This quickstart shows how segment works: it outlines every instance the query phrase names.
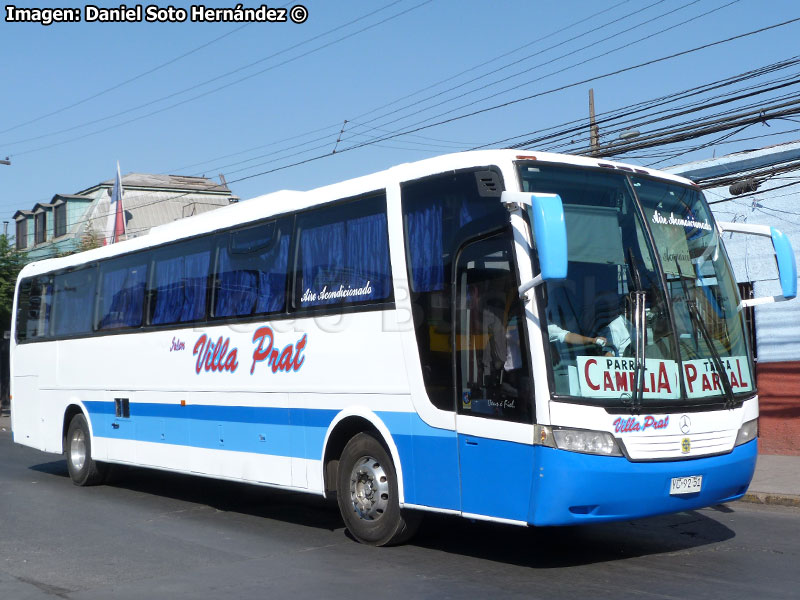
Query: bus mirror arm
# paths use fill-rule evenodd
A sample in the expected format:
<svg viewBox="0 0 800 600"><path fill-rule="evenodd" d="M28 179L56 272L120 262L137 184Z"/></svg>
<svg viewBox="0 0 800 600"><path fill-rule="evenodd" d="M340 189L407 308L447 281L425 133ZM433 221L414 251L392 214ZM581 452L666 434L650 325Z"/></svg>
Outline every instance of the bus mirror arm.
<svg viewBox="0 0 800 600"><path fill-rule="evenodd" d="M743 223L723 222L718 222L717 226L720 233L728 232L762 236L770 238L774 249L782 295L776 296L768 296L750 299L742 299L739 309L760 304L790 300L797 296L797 269L795 255L788 237L778 230L769 226Z"/></svg>
<svg viewBox="0 0 800 600"><path fill-rule="evenodd" d="M562 201L559 195L555 194L531 192L515 192L503 191L501 197L501 202L511 209L518 207L524 210L529 218L541 273L519 287L520 298L528 291L546 281L562 280L566 278L568 262L567 253L567 238L564 211Z"/></svg>
<svg viewBox="0 0 800 600"><path fill-rule="evenodd" d="M541 275L541 274L528 281L519 286L518 290L520 298L524 298L527 292L532 289L545 282Z"/></svg>

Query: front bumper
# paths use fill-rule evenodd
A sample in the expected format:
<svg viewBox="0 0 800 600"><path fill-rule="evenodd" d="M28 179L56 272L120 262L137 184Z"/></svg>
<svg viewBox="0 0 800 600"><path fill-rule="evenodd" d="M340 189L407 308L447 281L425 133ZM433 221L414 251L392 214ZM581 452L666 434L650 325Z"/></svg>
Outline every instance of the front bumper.
<svg viewBox="0 0 800 600"><path fill-rule="evenodd" d="M757 453L757 439L735 448L729 454L679 461L657 462L632 462L622 457L607 457L569 452L541 446L535 446L535 473L528 523L539 526L566 525L632 519L696 509L740 498L747 490L755 469ZM669 495L670 481L674 477L703 475L702 489L698 493L676 496Z"/></svg>

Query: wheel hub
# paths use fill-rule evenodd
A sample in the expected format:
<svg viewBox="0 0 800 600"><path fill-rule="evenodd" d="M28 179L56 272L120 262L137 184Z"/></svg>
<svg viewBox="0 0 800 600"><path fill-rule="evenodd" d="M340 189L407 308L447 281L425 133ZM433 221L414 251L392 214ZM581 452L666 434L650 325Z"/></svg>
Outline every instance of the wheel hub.
<svg viewBox="0 0 800 600"><path fill-rule="evenodd" d="M86 442L84 434L79 428L72 435L69 446L69 451L70 461L77 471L79 471L83 468L86 458Z"/></svg>
<svg viewBox="0 0 800 600"><path fill-rule="evenodd" d="M364 456L357 461L351 473L350 482L350 498L355 511L363 520L376 520L384 513L389 503L389 491L388 478L382 466L374 457Z"/></svg>

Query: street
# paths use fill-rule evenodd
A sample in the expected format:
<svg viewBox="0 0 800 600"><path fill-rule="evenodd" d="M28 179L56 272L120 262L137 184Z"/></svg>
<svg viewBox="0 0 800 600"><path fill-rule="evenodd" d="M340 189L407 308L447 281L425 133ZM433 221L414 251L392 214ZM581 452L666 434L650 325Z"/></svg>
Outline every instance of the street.
<svg viewBox="0 0 800 600"><path fill-rule="evenodd" d="M348 537L334 505L312 496L141 469L121 469L112 484L91 488L74 487L61 457L14 445L8 430L0 432L0 598L6 600L52 598L273 598L480 598L489 597L562 598L784 598L795 597L800 586L800 509L739 503L642 521L560 529L528 529L481 523L436 515L427 516L419 535L407 545L393 548L373 548L357 544Z"/></svg>

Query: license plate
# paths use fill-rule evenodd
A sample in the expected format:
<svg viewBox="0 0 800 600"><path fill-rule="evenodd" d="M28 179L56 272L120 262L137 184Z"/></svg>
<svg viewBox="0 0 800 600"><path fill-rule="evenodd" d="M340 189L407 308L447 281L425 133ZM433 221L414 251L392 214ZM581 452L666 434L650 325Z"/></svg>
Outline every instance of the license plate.
<svg viewBox="0 0 800 600"><path fill-rule="evenodd" d="M700 492L702 484L702 476L689 476L685 477L671 478L670 495L680 495Z"/></svg>

